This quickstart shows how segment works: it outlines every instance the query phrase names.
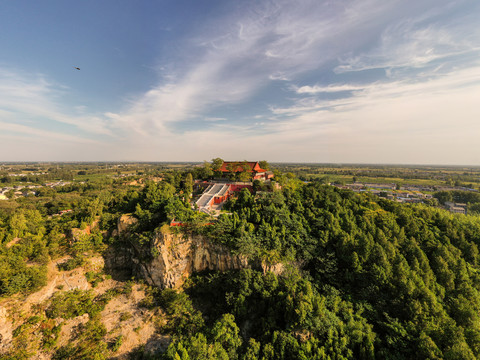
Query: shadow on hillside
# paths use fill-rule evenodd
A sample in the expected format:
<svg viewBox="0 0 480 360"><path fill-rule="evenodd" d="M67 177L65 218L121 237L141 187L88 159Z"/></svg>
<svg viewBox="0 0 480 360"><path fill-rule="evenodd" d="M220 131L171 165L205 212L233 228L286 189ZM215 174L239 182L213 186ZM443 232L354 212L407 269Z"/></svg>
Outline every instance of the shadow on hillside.
<svg viewBox="0 0 480 360"><path fill-rule="evenodd" d="M130 280L134 276L133 265L130 254L125 248L117 247L119 246L110 245L107 250L103 252L104 264L104 272L112 277L115 281L125 281Z"/></svg>
<svg viewBox="0 0 480 360"><path fill-rule="evenodd" d="M170 336L161 335L159 334L154 334L146 341L147 342L143 345L138 346L132 350L128 354L122 354L108 358L111 360L122 360L127 358L131 360L136 360L153 359L157 358L160 354L164 353L168 347L171 341Z"/></svg>

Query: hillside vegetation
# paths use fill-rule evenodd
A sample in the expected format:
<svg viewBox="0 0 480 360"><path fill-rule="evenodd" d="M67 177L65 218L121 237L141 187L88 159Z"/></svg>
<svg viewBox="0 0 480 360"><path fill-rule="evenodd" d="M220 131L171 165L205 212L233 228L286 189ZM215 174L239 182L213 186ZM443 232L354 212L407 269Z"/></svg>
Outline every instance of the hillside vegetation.
<svg viewBox="0 0 480 360"><path fill-rule="evenodd" d="M480 354L478 244L480 240L480 223L478 217L453 215L441 210L418 205L408 206L319 185L312 184L256 197L245 191L228 205L233 215L224 215L212 231L216 240L228 244L236 251L273 262L282 261L293 265L280 276L248 270L225 274L210 274L194 278L186 292L193 303L203 310L206 324L194 317L195 324L184 325L184 329L198 328L193 334L176 327L176 340L171 346L168 358L175 358L174 351L180 356L202 353L207 359L209 351L217 351L216 356L257 359L365 359L378 358L401 359L476 359ZM224 337L215 332L220 328Z"/></svg>
<svg viewBox="0 0 480 360"><path fill-rule="evenodd" d="M139 358L184 359L475 359L480 357L480 263L478 247L480 243L480 217L451 214L444 210L420 204L402 204L317 183L303 184L291 176L278 177L282 190L250 192L244 189L224 206L224 211L211 226L209 216L192 210L186 195L189 185L187 173L174 172L165 175L163 181L129 185L124 180L92 181L39 190L38 195L0 202L0 307L11 310L9 306L51 286L52 261L56 261L58 274L68 274L80 268L86 282L82 288L54 286L46 298L20 315L0 313L6 319L14 320L10 329L0 330L12 337L0 350L5 359L50 358L65 359ZM157 256L151 242L155 230L175 219L185 222L187 226L172 230L186 235L201 234L212 241L229 247L234 254L242 254L250 260L251 268L225 272L210 271L191 277L181 290L141 287L145 293L128 314L106 317L110 302L123 298L140 279L130 280L135 274L132 257L144 263ZM152 349L123 345L127 340L111 322L120 325L133 317L147 315L153 330L165 344ZM124 257L122 278L114 267L90 270L89 265L98 255ZM136 218L126 233L118 231L118 219L127 212ZM255 263L282 264L281 271L263 273ZM22 346L33 333L37 340L26 348ZM146 320L135 326L137 334L144 331ZM102 285L112 277L117 281L108 286ZM62 326L73 328L67 335ZM65 208L73 211L56 215Z"/></svg>

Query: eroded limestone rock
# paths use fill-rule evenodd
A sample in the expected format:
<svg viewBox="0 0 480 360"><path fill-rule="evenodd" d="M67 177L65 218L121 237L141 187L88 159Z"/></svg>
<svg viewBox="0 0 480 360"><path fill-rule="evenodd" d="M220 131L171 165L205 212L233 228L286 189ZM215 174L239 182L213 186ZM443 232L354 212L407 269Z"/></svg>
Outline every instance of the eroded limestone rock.
<svg viewBox="0 0 480 360"><path fill-rule="evenodd" d="M222 271L245 268L249 267L247 258L243 256L232 255L229 249L223 246L212 243L200 235L187 236L180 234L174 234L160 231L156 233L153 244L154 250L157 255L149 264L143 264L139 267L144 276L150 284L164 288L179 288L189 276L196 272L207 270L213 270Z"/></svg>

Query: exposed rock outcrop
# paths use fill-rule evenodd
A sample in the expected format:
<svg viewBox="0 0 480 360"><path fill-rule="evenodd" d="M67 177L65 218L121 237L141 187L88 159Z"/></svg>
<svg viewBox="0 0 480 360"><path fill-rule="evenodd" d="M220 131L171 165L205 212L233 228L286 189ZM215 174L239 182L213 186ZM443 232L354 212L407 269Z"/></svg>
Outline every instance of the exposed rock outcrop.
<svg viewBox="0 0 480 360"><path fill-rule="evenodd" d="M5 346L11 342L13 335L12 337L13 325L11 319L9 319L7 310L4 306L0 305L0 354L1 354L4 347Z"/></svg>
<svg viewBox="0 0 480 360"><path fill-rule="evenodd" d="M232 255L229 249L223 246L212 243L200 235L185 236L181 234L173 234L166 231L158 231L153 241L153 250L156 255L150 263L139 264L139 270L150 284L164 288L177 288L181 286L187 278L195 272L206 270L213 270L222 271L245 268L249 267L247 258L243 256Z"/></svg>
<svg viewBox="0 0 480 360"><path fill-rule="evenodd" d="M130 226L131 226L137 223L138 221L136 218L129 214L124 214L118 219L117 224L117 229L114 230L112 234L113 237L119 236L128 232Z"/></svg>
<svg viewBox="0 0 480 360"><path fill-rule="evenodd" d="M110 259L115 259L116 265L107 263L107 268L115 268L117 273L123 264L129 264L133 263L136 273L144 278L151 285L163 288L178 288L182 286L186 279L196 272L207 270L223 271L253 267L266 273L271 272L279 275L285 271L285 265L281 263L272 263L259 259L248 260L246 256L232 254L229 248L215 243L200 235L187 235L164 224L154 235L149 248L138 246L133 242L129 242L129 248L122 249L117 256L111 256ZM130 235L130 229L138 220L130 215L123 215L119 219L114 236L124 236L127 240Z"/></svg>
<svg viewBox="0 0 480 360"><path fill-rule="evenodd" d="M271 264L265 261L261 261L261 265L260 266L264 275L268 272L271 272L278 276L278 275L282 274L285 270L285 265L282 263Z"/></svg>
<svg viewBox="0 0 480 360"><path fill-rule="evenodd" d="M163 334L159 334L156 325L159 321L164 321L164 314L154 309L147 309L143 304L147 296L144 286L136 284L130 285L106 277L93 288L86 278L86 273L92 271L101 274L104 261L103 257L98 255L86 258L83 266L69 271L60 271L56 265L67 259L63 258L48 263L48 278L47 285L35 292L27 296L20 294L0 298L0 359L31 359L36 360L51 359L57 348L70 344L76 345L78 340L78 325L87 323L90 318L88 314L83 314L70 319L64 319L60 317L53 319L47 319L45 310L49 305L53 295L74 289L89 290L97 296L106 296L109 300L98 318L108 331L103 340L108 343L112 343L121 336L123 340L117 351L110 358L117 360L131 359L129 353L142 346L146 352L153 353L159 349L165 351L170 341L170 336ZM43 330L50 329L52 324L58 325L62 323L55 348L47 349L43 344L45 337ZM36 323L30 323L33 316L37 317ZM9 351L14 351L18 356L10 356ZM21 335L15 335L15 331L20 331Z"/></svg>

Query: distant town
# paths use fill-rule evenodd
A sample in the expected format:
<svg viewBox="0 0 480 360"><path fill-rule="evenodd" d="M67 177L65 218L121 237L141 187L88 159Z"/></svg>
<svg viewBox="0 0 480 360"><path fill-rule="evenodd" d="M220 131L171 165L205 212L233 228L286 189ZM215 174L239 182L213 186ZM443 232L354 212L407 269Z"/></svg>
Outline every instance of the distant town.
<svg viewBox="0 0 480 360"><path fill-rule="evenodd" d="M444 187L440 186L436 187L427 187L419 185L409 185L399 186L395 184L365 183L356 183L341 185L333 183L332 185L339 188L351 190L355 192L368 192L383 198L394 201L404 203L425 203L425 200L430 200L434 198L432 194L437 191L465 191L478 192L478 190L464 187ZM465 203L445 202L444 207L453 213L467 214L467 204Z"/></svg>
<svg viewBox="0 0 480 360"><path fill-rule="evenodd" d="M281 177L274 177L280 173L296 177L303 182L314 182L319 181L341 189L346 189L359 193L369 193L388 200L404 203L423 203L444 208L453 213L466 214L472 209L477 209L474 201L463 201L452 196L438 199L438 194L476 193L479 197L480 170L476 168L442 167L389 166L361 165L269 164L265 161L225 161L217 157L204 169L206 163L110 163L96 164L90 163L80 164L0 164L0 200L5 200L22 197L41 195L41 189L61 187L76 183L84 183L94 181L96 177L106 175L113 179L122 179L131 185L141 185L145 180L161 181L166 173L179 170L210 171L209 179L199 178L193 179L195 191L191 200L192 206L199 211L211 214L219 214L226 200L244 188L252 190L255 183L267 184L270 190L279 189L282 185Z"/></svg>

